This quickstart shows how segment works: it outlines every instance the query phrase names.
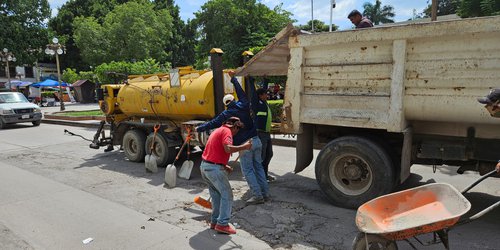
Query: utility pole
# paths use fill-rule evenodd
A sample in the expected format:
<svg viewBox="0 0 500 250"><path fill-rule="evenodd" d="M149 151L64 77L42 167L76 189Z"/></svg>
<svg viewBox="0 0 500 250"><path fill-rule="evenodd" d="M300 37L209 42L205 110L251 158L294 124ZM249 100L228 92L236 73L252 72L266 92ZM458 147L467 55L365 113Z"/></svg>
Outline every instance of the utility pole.
<svg viewBox="0 0 500 250"><path fill-rule="evenodd" d="M331 0L330 9L330 21L329 32L332 32L332 24L333 26L332 22L333 10L336 6L336 2L335 0Z"/></svg>
<svg viewBox="0 0 500 250"><path fill-rule="evenodd" d="M436 21L437 19L437 10L438 0L432 0L431 13L431 21Z"/></svg>
<svg viewBox="0 0 500 250"><path fill-rule="evenodd" d="M315 0L311 0L311 32L314 32L314 23L313 8L313 1Z"/></svg>

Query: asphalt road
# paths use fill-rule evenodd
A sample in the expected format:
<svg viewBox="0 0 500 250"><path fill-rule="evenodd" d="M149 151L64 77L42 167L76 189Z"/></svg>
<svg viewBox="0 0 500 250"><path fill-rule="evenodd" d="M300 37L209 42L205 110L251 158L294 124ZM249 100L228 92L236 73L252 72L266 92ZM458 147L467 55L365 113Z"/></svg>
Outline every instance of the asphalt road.
<svg viewBox="0 0 500 250"><path fill-rule="evenodd" d="M103 149L95 150L88 148L89 143L80 138L63 134L64 128L88 138L92 138L95 129L43 124L39 127L20 124L0 131L0 162L5 163L102 198L122 205L160 221L184 228L204 228L210 212L193 203L193 197L200 194L208 198L208 192L199 174L199 170L195 168L190 180L178 179L177 187L170 189L163 186L164 173L162 168L159 173L146 173L143 164L129 162L118 149L104 154ZM316 183L312 166L298 174L293 174L295 152L294 148L276 146L270 170L278 179L270 185L272 201L261 205L246 206L243 201L251 196L238 167L230 176L235 198L232 221L238 229L238 234L249 239L256 237L276 249L349 249L358 231L354 222L356 211L334 207L328 203ZM471 223L454 229L450 233L451 249L499 249L500 243L500 208ZM479 177L476 173L457 174L452 167L438 166L435 174L430 166L414 165L412 169L412 177L402 186L406 188L433 182L448 182L460 190ZM500 179L488 179L466 196L471 202L473 207L472 212L477 212L500 199ZM4 236L0 238L0 245L26 249L33 246L29 238L12 231L1 223L5 218L0 218L0 228ZM195 162L196 167L199 163L199 152L191 156ZM405 242L398 242L399 249L410 249ZM424 249L444 249L441 245L435 245ZM413 239L412 243L421 248ZM245 249L245 244L241 244L241 248ZM177 165L182 164L182 158Z"/></svg>

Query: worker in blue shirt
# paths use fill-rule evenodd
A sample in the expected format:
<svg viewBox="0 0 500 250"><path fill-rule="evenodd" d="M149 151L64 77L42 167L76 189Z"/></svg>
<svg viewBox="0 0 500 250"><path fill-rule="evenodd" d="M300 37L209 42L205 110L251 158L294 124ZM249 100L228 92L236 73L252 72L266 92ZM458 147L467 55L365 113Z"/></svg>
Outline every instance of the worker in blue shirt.
<svg viewBox="0 0 500 250"><path fill-rule="evenodd" d="M250 103L245 92L236 78L234 77L235 71L228 71L235 89L239 101L234 100L234 96L230 95L223 96L223 103L228 108L211 120L195 128L197 132L201 132L219 127L227 120L231 117L238 117L245 126L233 137L233 145L237 146L241 145L247 141L251 140L252 144L252 149L240 151L240 155L239 159L243 174L254 196L245 202L248 204L261 204L269 200L269 189L262 163L262 144L258 136L257 131L250 113ZM251 84L250 93L255 92L255 87Z"/></svg>

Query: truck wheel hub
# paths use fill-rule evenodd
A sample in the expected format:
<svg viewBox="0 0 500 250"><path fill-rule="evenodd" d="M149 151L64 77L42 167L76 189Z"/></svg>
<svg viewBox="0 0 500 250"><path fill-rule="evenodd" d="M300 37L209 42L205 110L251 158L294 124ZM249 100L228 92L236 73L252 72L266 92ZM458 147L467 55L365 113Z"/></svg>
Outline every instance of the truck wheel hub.
<svg viewBox="0 0 500 250"><path fill-rule="evenodd" d="M355 155L345 155L336 159L332 162L331 169L334 170L330 172L330 179L335 187L340 191L347 195L360 195L368 190L372 183L371 172L368 164L361 158Z"/></svg>

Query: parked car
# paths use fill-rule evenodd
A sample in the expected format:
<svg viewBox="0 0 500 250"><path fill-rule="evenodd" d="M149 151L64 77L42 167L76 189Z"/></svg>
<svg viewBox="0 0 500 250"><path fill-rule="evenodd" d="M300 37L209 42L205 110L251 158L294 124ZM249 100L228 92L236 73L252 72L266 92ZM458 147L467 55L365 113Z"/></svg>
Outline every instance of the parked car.
<svg viewBox="0 0 500 250"><path fill-rule="evenodd" d="M42 116L41 108L37 105L29 102L23 94L18 92L0 92L0 129L2 129L8 124L20 123L27 122L31 122L35 126L39 126L41 122Z"/></svg>

